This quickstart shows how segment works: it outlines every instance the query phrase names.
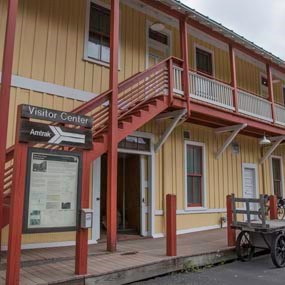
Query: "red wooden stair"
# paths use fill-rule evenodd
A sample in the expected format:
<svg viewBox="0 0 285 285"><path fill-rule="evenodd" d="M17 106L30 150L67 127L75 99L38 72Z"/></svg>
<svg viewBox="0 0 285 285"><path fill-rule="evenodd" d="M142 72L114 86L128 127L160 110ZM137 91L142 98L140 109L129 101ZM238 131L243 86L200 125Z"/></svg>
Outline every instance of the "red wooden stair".
<svg viewBox="0 0 285 285"><path fill-rule="evenodd" d="M177 60L171 57L152 67L143 72L137 74L119 84L118 109L118 143L130 134L151 120L156 116L167 109L171 103L171 94L173 93L168 91L172 89L170 77L172 76L172 63ZM113 90L109 90L89 101L72 111L73 112L87 115L93 117L93 125L92 129L93 135L93 149L90 154L94 160L98 157L107 152L109 112L109 101ZM9 211L10 195L13 177L13 162L14 148L10 147L6 152L6 165L4 193L4 217L0 224L1 229L9 223Z"/></svg>

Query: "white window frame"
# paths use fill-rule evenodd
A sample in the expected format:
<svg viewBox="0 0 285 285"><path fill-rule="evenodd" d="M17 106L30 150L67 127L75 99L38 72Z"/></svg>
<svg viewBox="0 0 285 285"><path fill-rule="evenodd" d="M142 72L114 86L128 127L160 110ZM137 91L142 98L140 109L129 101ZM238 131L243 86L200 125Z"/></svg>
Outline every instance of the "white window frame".
<svg viewBox="0 0 285 285"><path fill-rule="evenodd" d="M283 161L282 156L272 155L270 157L270 163L271 179L271 188L272 186L271 192L273 196L274 194L274 190L273 173L273 166L272 159L276 159L280 160L280 166L281 170L280 168L281 174L281 191L283 198L284 196L284 181L283 172L284 174L283 169Z"/></svg>
<svg viewBox="0 0 285 285"><path fill-rule="evenodd" d="M107 4L100 0L86 0L86 4L85 23L85 32L84 45L84 49L83 60L89 62L93 63L107 67L110 67L110 63L105 62L97 59L92 58L88 56L88 52L89 32L90 12L91 2L92 2L104 8L109 10L111 9L110 4ZM118 63L119 69L120 71L121 55L121 33L119 33L119 56ZM120 19L120 27L121 25L121 17Z"/></svg>
<svg viewBox="0 0 285 285"><path fill-rule="evenodd" d="M212 62L212 66L213 72L212 77L216 78L215 77L215 54L213 50L205 47L197 43L195 43L193 44L194 50L194 63L195 71L199 71L197 69L196 50L197 48L204 51L209 53L211 54Z"/></svg>
<svg viewBox="0 0 285 285"><path fill-rule="evenodd" d="M185 202L184 203L184 207L185 211L190 212L202 211L206 211L208 209L206 205L207 205L206 176L206 147L205 143L197 142L195 141L185 140L184 145L184 194L184 198ZM202 163L203 163L202 167L203 175L201 183L202 181L202 206L200 207L190 207L188 206L187 191L188 191L187 184L187 146L189 145L202 147Z"/></svg>
<svg viewBox="0 0 285 285"><path fill-rule="evenodd" d="M150 26L155 22L148 20L146 20L146 58L145 65L147 69L149 66L149 55L150 57L149 51L150 43L149 34L149 30ZM168 56L172 55L172 31L169 29L165 28L161 33L162 33L168 36L169 40L169 44L168 46L169 50L168 53L167 57ZM162 43L161 45L163 45Z"/></svg>

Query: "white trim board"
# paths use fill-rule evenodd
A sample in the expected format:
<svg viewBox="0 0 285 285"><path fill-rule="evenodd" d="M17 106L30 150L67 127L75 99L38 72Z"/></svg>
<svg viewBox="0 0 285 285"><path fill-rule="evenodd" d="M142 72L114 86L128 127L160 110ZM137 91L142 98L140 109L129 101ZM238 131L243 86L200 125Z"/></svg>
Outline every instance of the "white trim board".
<svg viewBox="0 0 285 285"><path fill-rule="evenodd" d="M201 207L200 208L195 210L193 209L188 210L182 209L180 209L176 210L176 215L181 215L198 214L202 214L219 213L226 213L226 208L214 208L210 209ZM164 211L162 210L155 210L155 216L164 216Z"/></svg>
<svg viewBox="0 0 285 285"><path fill-rule="evenodd" d="M48 248L65 247L70 246L74 246L76 245L76 241L61 241L63 242L59 242L41 243L22 244L20 249L31 249ZM96 244L97 244L97 242L92 240L89 240L88 243L89 245ZM7 245L1 247L1 250L6 251L7 251L8 247Z"/></svg>
<svg viewBox="0 0 285 285"><path fill-rule="evenodd" d="M17 75L13 75L12 78L11 86L13 87L25 89L42 93L46 93L52 95L60 96L61 97L73 99L86 102L92 99L97 96L97 94L81 90L63 86L56 84L51 83L37 80L19 76ZM0 71L0 84L1 82L1 77L2 73Z"/></svg>

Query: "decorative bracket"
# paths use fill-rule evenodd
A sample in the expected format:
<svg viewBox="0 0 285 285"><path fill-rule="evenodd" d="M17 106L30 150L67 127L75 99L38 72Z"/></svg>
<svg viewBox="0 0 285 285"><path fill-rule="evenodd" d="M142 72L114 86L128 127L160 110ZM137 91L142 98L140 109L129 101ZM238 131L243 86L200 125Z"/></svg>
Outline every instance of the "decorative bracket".
<svg viewBox="0 0 285 285"><path fill-rule="evenodd" d="M284 139L285 141L285 136L279 136L275 137L269 137L270 141L275 142L272 145L260 160L259 163L262 164L265 162L274 151L282 142Z"/></svg>
<svg viewBox="0 0 285 285"><path fill-rule="evenodd" d="M216 159L220 159L219 158L226 149L235 138L241 130L247 127L247 124L238 124L238 125L223 127L215 129L215 133L218 134L228 132L232 132L231 134L224 143L221 147L217 152L215 156Z"/></svg>
<svg viewBox="0 0 285 285"><path fill-rule="evenodd" d="M184 122L183 117L187 112L186 108L178 111L169 112L162 114L157 117L158 120L165 119L173 118L173 120L164 133L160 138L158 142L158 143L155 144L154 149L155 153L159 151L161 147L170 135L175 128L179 123L179 122L182 118L182 122Z"/></svg>

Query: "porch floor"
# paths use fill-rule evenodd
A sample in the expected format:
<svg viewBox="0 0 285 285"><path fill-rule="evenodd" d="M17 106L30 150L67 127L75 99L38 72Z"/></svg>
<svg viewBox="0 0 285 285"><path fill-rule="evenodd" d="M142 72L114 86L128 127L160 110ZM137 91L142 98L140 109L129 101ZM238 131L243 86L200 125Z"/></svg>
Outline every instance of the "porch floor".
<svg viewBox="0 0 285 285"><path fill-rule="evenodd" d="M135 239L118 242L118 251L115 253L110 253L105 250L106 246L105 242L89 246L88 275L95 276L102 275L107 273L164 261L172 258L165 255L165 238L152 239L152 238ZM20 285L48 284L73 280L79 278L74 273L74 260L75 246L41 249L22 250L22 261ZM180 235L178 237L178 257L191 256L215 252L229 249L227 245L225 229L219 229ZM5 284L6 253L2 253L0 268L0 284Z"/></svg>

